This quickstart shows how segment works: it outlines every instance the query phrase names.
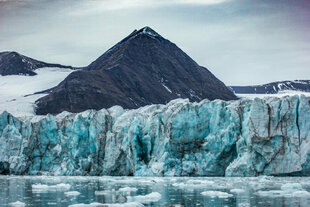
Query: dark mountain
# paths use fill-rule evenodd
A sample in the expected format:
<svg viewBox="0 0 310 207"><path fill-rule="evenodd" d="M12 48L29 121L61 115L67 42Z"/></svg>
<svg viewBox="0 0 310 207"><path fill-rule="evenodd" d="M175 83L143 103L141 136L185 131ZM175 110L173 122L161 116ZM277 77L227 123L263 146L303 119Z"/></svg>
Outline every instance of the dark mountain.
<svg viewBox="0 0 310 207"><path fill-rule="evenodd" d="M70 66L65 66L58 64L53 64L47 63L30 58L22 55L16 52L0 52L0 75L30 75L32 76L37 74L33 71L39 68L46 67L54 67L65 68L69 68L74 69Z"/></svg>
<svg viewBox="0 0 310 207"><path fill-rule="evenodd" d="M188 98L192 101L199 101L206 98L212 100L216 99L229 100L237 99L234 93L230 90L207 69L200 66L174 44L161 36L150 28L146 27L137 31L137 29L127 37L106 52L83 70L72 73L52 91L49 95L42 98L37 101L37 114L45 114L49 113L54 114L64 111L79 112L89 109L97 109L106 108L116 105L120 105L125 108L136 108L150 104L166 103L173 99L180 98Z"/></svg>
<svg viewBox="0 0 310 207"><path fill-rule="evenodd" d="M274 82L262 85L248 86L230 86L230 87L235 93L240 94L276 94L279 92L289 90L297 91L310 92L310 80L296 80L294 81L286 81Z"/></svg>

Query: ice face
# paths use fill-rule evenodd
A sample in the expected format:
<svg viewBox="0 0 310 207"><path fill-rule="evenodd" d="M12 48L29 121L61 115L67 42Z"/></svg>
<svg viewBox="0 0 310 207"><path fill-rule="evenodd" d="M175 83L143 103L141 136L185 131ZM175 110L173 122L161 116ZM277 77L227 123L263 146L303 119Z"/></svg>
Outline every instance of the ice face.
<svg viewBox="0 0 310 207"><path fill-rule="evenodd" d="M227 102L218 100L212 101L204 100L199 103L191 103L187 100L181 99L174 100L165 105L152 105L133 110L125 110L118 106L98 111L90 110L76 114L64 112L56 116L49 115L24 119L15 118L10 114L5 112L0 115L0 174L53 175L124 175L147 176L247 176L270 175L309 175L310 169L310 123L310 109L309 98L302 96L289 97L231 101Z"/></svg>

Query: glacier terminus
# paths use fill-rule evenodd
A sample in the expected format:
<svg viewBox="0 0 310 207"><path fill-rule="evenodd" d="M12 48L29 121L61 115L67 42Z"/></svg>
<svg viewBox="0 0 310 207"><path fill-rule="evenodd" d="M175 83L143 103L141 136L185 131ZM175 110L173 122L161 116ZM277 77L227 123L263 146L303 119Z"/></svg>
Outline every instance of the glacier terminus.
<svg viewBox="0 0 310 207"><path fill-rule="evenodd" d="M79 113L63 112L55 116L51 115L17 118L6 112L0 114L0 174L23 175L97 175L134 176L248 176L271 175L289 175L304 176L310 174L310 98L303 95L297 96L258 98L253 100L243 99L232 101L224 101L218 100L210 101L206 99L198 103L192 103L187 99L176 99L165 105L158 104L145 106L138 109L126 110L119 106L115 106L97 111L89 110Z"/></svg>

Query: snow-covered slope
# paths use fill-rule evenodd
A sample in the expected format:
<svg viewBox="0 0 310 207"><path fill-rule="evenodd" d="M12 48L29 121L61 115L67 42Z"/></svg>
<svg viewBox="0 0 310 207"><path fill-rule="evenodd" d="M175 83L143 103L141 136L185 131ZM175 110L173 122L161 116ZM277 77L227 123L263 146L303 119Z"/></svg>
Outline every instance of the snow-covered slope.
<svg viewBox="0 0 310 207"><path fill-rule="evenodd" d="M282 97L289 96L300 95L304 95L308 97L310 97L310 92L297 91L291 90L284 90L274 94L256 94L252 93L248 94L240 94L236 93L236 95L238 98L253 99L258 98L275 97L281 98Z"/></svg>
<svg viewBox="0 0 310 207"><path fill-rule="evenodd" d="M46 95L47 94L35 94L33 93L49 89L56 86L68 76L68 75L75 70L60 68L41 68L34 71L38 74L35 76L14 75L6 76L0 76L0 112L7 111L12 114L16 116L21 116L34 115L34 102L38 99Z"/></svg>
<svg viewBox="0 0 310 207"><path fill-rule="evenodd" d="M286 91L296 91L309 92L310 94L310 80L296 80L292 81L284 81L274 82L266 84L261 85L245 86L230 86L231 89L237 94L275 94L282 93Z"/></svg>
<svg viewBox="0 0 310 207"><path fill-rule="evenodd" d="M66 175L127 175L146 176L150 175L161 176L255 176L263 174L268 175L310 175L310 98L303 96L287 96L282 98L248 99L227 102L218 100L214 101L203 100L199 103L191 103L185 99L174 100L166 105L150 105L134 110L125 110L118 106L98 111L89 110L78 114L64 112L56 116L50 115L23 119L18 119L5 112L0 115L0 174L27 174L36 175L43 174Z"/></svg>

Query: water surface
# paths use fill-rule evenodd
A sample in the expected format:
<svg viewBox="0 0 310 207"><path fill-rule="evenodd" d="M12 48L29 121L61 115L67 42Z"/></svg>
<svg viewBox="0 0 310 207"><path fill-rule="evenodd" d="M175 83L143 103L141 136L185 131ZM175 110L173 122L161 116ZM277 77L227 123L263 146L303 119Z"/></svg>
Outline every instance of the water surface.
<svg viewBox="0 0 310 207"><path fill-rule="evenodd" d="M117 206L200 206L225 207L229 206L248 207L252 206L261 207L288 207L302 206L306 207L310 206L310 178L306 177L302 178L290 177L283 178L279 177L234 178L213 177L193 178L186 177L182 178L134 177L71 177L27 176L0 176L0 206L33 206L38 207L43 206L84 206L115 206L102 204L118 204Z"/></svg>

